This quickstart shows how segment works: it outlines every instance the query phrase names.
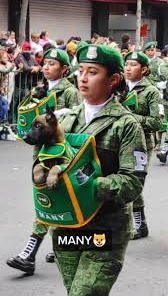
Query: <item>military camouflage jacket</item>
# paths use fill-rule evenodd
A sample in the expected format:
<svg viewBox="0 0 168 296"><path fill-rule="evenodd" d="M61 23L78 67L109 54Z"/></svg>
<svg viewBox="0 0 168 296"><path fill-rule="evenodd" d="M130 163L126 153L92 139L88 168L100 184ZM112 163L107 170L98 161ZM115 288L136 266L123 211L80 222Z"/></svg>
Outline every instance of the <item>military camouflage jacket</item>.
<svg viewBox="0 0 168 296"><path fill-rule="evenodd" d="M133 111L132 111L137 119L141 124L144 130L147 143L147 149L150 150L154 147L154 142L153 135L150 133L159 130L161 124L161 120L159 114L159 108L158 106L160 98L160 94L156 87L154 86L144 77L133 89L137 92L138 98L138 107Z"/></svg>
<svg viewBox="0 0 168 296"><path fill-rule="evenodd" d="M147 78L152 84L156 86L156 83L162 80L167 80L168 78L168 69L165 65L165 64L164 60L160 59L159 57L155 57L155 58L151 60L149 65L150 73L147 77Z"/></svg>
<svg viewBox="0 0 168 296"><path fill-rule="evenodd" d="M67 78L62 78L58 84L50 90L53 91L56 93L58 108L58 109L67 108L73 109L72 108L72 107L77 106L82 102L82 100L78 90L73 84L69 82Z"/></svg>
<svg viewBox="0 0 168 296"><path fill-rule="evenodd" d="M96 141L96 146L102 169L103 176L97 179L97 198L104 201L104 204L96 216L90 223L84 227L95 230L102 229L110 229L113 233L113 242L120 243L124 240L129 237L132 229L132 203L142 191L146 172L146 146L145 137L141 126L130 112L128 111L119 103L118 103L114 97L108 104L104 106L102 110L98 112L93 120L88 124L85 122L84 107L83 103L69 114L63 117L60 121L64 128L65 132L82 133L94 134ZM100 132L97 131L103 126L104 122L113 119L113 123Z"/></svg>

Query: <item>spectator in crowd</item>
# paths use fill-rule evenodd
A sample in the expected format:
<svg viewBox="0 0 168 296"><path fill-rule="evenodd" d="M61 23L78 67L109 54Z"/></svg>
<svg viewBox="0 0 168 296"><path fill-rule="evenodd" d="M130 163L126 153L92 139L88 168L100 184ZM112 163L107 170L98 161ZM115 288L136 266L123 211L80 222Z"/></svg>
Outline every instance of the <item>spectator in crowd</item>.
<svg viewBox="0 0 168 296"><path fill-rule="evenodd" d="M17 109L18 105L22 100L30 91L32 87L36 85L38 80L38 74L39 76L41 70L41 66L36 62L34 56L32 56L31 51L31 47L30 43L26 42L21 45L22 52L18 54L15 60L16 67L22 71L19 74L15 76L15 88L13 104L14 104L13 109L14 109L15 119L16 121Z"/></svg>
<svg viewBox="0 0 168 296"><path fill-rule="evenodd" d="M3 91L3 87L0 81L0 124L1 124L8 121L8 104L9 106L7 98L5 97ZM1 140L1 135L0 138Z"/></svg>
<svg viewBox="0 0 168 296"><path fill-rule="evenodd" d="M119 47L117 43L113 37L111 36L107 37L109 38L104 38L108 40L103 44L106 44L118 50L119 50Z"/></svg>
<svg viewBox="0 0 168 296"><path fill-rule="evenodd" d="M121 49L124 47L128 47L128 51L134 50L132 48L131 42L131 38L129 34L123 34L121 37Z"/></svg>
<svg viewBox="0 0 168 296"><path fill-rule="evenodd" d="M95 33L94 32L91 38L91 42L93 45L100 36L99 34Z"/></svg>
<svg viewBox="0 0 168 296"><path fill-rule="evenodd" d="M15 32L14 31L10 31L9 33L8 31L8 35L7 44L11 45L12 47L16 47L17 44L16 43Z"/></svg>
<svg viewBox="0 0 168 296"><path fill-rule="evenodd" d="M7 32L2 30L1 32L0 30L0 45L4 40L6 42L8 37Z"/></svg>
<svg viewBox="0 0 168 296"><path fill-rule="evenodd" d="M121 47L121 53L124 58L125 56L130 50L129 44L125 43L126 44L123 43Z"/></svg>
<svg viewBox="0 0 168 296"><path fill-rule="evenodd" d="M66 49L66 45L63 39L59 38L60 39L56 39L56 42L57 46L55 46L59 49L61 49L65 50Z"/></svg>
<svg viewBox="0 0 168 296"><path fill-rule="evenodd" d="M75 56L76 52L77 44L75 42L71 41L68 43L67 42L66 49L66 50L68 54L70 61L71 62L72 62Z"/></svg>
<svg viewBox="0 0 168 296"><path fill-rule="evenodd" d="M43 48L41 51L40 47L38 50L37 48L34 52L35 60L36 61L38 65L43 66Z"/></svg>
<svg viewBox="0 0 168 296"><path fill-rule="evenodd" d="M76 57L76 53L77 45L75 42L71 41L66 45L66 50L68 54L70 61L70 75L69 73L68 78L72 83L76 85L77 80L76 79L78 73L77 69L78 71L78 65Z"/></svg>
<svg viewBox="0 0 168 296"><path fill-rule="evenodd" d="M40 34L36 33L37 32L32 32L31 35L31 40L30 42L32 54L35 55L37 52L38 50L38 52L43 51L43 48L40 44Z"/></svg>
<svg viewBox="0 0 168 296"><path fill-rule="evenodd" d="M67 41L67 43L71 42L72 40L72 42L77 43L81 41L81 37L79 36L71 36Z"/></svg>
<svg viewBox="0 0 168 296"><path fill-rule="evenodd" d="M3 90L6 98L7 98L9 106L10 106L10 102L11 103L14 90L15 83L14 82L15 71L16 69L14 62L11 63L8 59L8 54L6 50L2 49L0 51L0 77L3 84Z"/></svg>
<svg viewBox="0 0 168 296"><path fill-rule="evenodd" d="M56 47L56 42L53 40L49 38L49 34L48 31L42 31L40 35L40 39L39 42L42 47L47 43L50 43Z"/></svg>

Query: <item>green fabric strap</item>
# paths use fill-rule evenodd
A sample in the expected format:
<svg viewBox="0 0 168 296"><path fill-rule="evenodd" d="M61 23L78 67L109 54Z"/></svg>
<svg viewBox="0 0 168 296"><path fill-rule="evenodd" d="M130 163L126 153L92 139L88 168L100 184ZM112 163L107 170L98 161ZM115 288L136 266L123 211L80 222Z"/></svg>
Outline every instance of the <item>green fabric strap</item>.
<svg viewBox="0 0 168 296"><path fill-rule="evenodd" d="M117 116L113 117L107 117L109 116L102 118L102 121L101 119L98 126L96 120L95 123L93 121L92 125L88 125L84 127L80 130L80 133L84 132L94 135L92 136L96 136L97 135L108 127L112 125L118 118Z"/></svg>
<svg viewBox="0 0 168 296"><path fill-rule="evenodd" d="M39 161L42 162L49 159L59 158L63 158L68 160L68 161L72 159L73 158L75 154L73 150L70 146L68 142L66 141L63 143L56 143L55 145L46 147L47 146L43 146L39 152L38 157Z"/></svg>
<svg viewBox="0 0 168 296"><path fill-rule="evenodd" d="M137 92L135 91L131 91L130 93L129 91L126 97L126 98L122 104L124 107L132 107L135 111L138 107L138 99Z"/></svg>

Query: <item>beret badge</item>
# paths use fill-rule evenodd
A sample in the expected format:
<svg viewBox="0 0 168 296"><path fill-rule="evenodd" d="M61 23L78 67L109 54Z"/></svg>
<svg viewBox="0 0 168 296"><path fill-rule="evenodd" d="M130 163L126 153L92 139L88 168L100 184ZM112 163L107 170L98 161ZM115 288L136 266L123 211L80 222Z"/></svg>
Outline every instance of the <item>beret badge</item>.
<svg viewBox="0 0 168 296"><path fill-rule="evenodd" d="M52 58L56 58L57 56L57 50L55 49L53 49L50 54L50 55Z"/></svg>
<svg viewBox="0 0 168 296"><path fill-rule="evenodd" d="M98 55L97 52L97 48L95 47L88 47L88 51L87 52L86 57L90 59L96 59Z"/></svg>

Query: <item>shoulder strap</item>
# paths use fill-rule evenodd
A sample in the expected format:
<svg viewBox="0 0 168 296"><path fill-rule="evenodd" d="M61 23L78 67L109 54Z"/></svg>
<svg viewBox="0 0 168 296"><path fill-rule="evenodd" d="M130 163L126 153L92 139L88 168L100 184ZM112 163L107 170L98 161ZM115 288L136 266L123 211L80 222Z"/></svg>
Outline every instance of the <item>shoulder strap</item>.
<svg viewBox="0 0 168 296"><path fill-rule="evenodd" d="M112 125L119 117L118 116L112 117L103 117L99 122L98 124L97 121L94 122L90 125L88 125L82 128L79 132L81 133L85 132L86 133L92 134L94 136L98 135L100 133L108 127Z"/></svg>

